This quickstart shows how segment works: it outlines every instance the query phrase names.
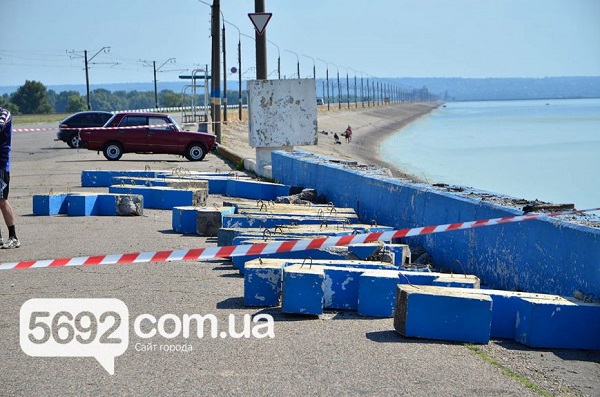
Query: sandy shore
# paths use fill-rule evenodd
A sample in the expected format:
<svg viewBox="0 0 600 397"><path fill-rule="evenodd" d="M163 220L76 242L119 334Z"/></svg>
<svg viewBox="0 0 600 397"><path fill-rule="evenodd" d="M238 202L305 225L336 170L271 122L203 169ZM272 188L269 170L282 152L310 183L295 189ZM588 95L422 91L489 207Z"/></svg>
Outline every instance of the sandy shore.
<svg viewBox="0 0 600 397"><path fill-rule="evenodd" d="M350 109L343 105L341 110L337 104L328 111L324 105L318 112L318 144L314 146L301 146L295 148L318 154L344 160L353 160L363 164L372 164L391 169L392 175L419 181L416 177L405 173L400 169L382 160L380 154L380 144L387 137L418 118L428 113L439 106L439 102L407 103L386 106L363 108L359 105L356 109L352 103ZM248 131L247 122L231 122L222 128L222 144L243 158L255 158L255 149L250 147L248 143ZM352 143L347 144L341 134L349 124L353 129ZM339 133L342 145L334 144L333 132Z"/></svg>

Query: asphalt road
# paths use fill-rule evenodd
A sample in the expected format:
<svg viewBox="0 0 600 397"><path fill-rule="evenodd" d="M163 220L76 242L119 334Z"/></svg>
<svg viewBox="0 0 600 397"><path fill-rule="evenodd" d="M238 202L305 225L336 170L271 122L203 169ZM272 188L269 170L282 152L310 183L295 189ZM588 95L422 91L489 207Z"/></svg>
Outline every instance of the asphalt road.
<svg viewBox="0 0 600 397"><path fill-rule="evenodd" d="M481 355L463 344L407 339L394 332L392 320L363 318L347 312L329 312L319 318L284 315L277 309L246 308L243 304L243 280L228 262L186 262L13 270L0 271L0 396L88 396L288 395L527 396L540 395L517 379L516 373L553 395L600 395L600 355L592 352L530 350L514 343L499 340L479 348ZM210 153L203 162L192 163L178 156L125 154L119 162L109 162L95 152L69 149L65 143L53 141L54 132L15 133L10 200L17 214L17 230L23 246L17 250L0 250L0 261L5 262L146 251L184 249L214 245L214 240L171 232L171 211L145 210L143 217L40 217L32 215L32 195L50 192L107 190L80 188L81 171L88 169L135 169L172 170L178 167L202 171L229 170L229 165ZM93 357L36 357L25 354L20 345L20 310L25 302L34 299L63 298L118 299L126 305L129 313L128 343L123 354L116 357L114 375L109 375ZM172 340L159 334L143 339L132 323L142 314L182 319L185 314L214 315L218 322L218 337L192 335L185 337L174 329L175 320L166 321L165 332L177 334ZM274 338L234 338L227 327L230 316L235 319L238 332L243 326L243 315L262 314L272 315ZM220 202L222 197L211 195L208 202ZM221 330L229 333L226 338L220 337ZM142 346L157 346L148 352ZM6 227L1 225L2 234L6 236ZM151 331L146 325L141 332Z"/></svg>

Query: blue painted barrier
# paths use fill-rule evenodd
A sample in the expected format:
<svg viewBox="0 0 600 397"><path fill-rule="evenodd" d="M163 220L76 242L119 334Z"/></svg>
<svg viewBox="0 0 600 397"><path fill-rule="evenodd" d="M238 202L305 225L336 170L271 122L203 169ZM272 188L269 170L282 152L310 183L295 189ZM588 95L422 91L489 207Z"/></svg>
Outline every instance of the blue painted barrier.
<svg viewBox="0 0 600 397"><path fill-rule="evenodd" d="M319 315L323 313L324 290L323 287L324 276L322 268L305 266L296 265L287 267L283 274L282 312L289 313L315 315Z"/></svg>
<svg viewBox="0 0 600 397"><path fill-rule="evenodd" d="M171 210L177 206L190 206L195 205L198 200L198 195L194 189L176 189L168 187L154 186L150 187L146 186L126 185L114 185L109 187L109 193L131 194L135 194L143 196L145 208L160 209L166 209Z"/></svg>
<svg viewBox="0 0 600 397"><path fill-rule="evenodd" d="M262 307L279 306L281 299L283 265L281 260L263 259L257 260L247 264L244 279L244 304L247 306L258 306Z"/></svg>
<svg viewBox="0 0 600 397"><path fill-rule="evenodd" d="M70 194L46 195L34 195L33 200L33 215L53 215L66 214L70 216L105 216L128 215L143 215L143 200L141 196L131 195L104 193L100 194L86 193L68 193ZM130 202L133 202L136 207L132 208L123 208L119 209L119 205L125 197L130 198Z"/></svg>
<svg viewBox="0 0 600 397"><path fill-rule="evenodd" d="M492 314L492 299L488 296L483 294L459 293L449 293L446 288L440 287L398 285L397 296L394 318L394 329L404 336L409 337L485 344L489 342Z"/></svg>
<svg viewBox="0 0 600 397"><path fill-rule="evenodd" d="M66 214L68 209L66 199L68 194L50 194L46 195L33 195L33 215L51 215Z"/></svg>
<svg viewBox="0 0 600 397"><path fill-rule="evenodd" d="M183 206L174 207L172 211L172 227L174 231L181 233L190 233L197 234L197 227L198 213L203 211L212 212L218 212L221 214L221 218L227 214L228 215L232 214L235 209L232 207L205 207Z"/></svg>
<svg viewBox="0 0 600 397"><path fill-rule="evenodd" d="M81 187L108 187L112 185L113 178L121 176L122 177L152 178L156 178L165 171L152 171L130 170L120 170L116 171L102 170L83 170L81 177Z"/></svg>
<svg viewBox="0 0 600 397"><path fill-rule="evenodd" d="M422 245L432 258L437 267L477 274L486 285L496 289L515 290L572 296L575 290L600 296L600 230L555 219L545 219L408 238L402 240L412 246ZM315 189L337 205L354 208L361 219L367 221L374 220L398 229L518 215L523 212L475 198L464 197L437 189L425 184L414 183L365 171L347 169L340 165L325 161L323 157L297 151L292 152L276 151L272 154L272 177L288 185ZM563 266L568 263L570 271L565 272Z"/></svg>
<svg viewBox="0 0 600 397"><path fill-rule="evenodd" d="M229 179L227 183L226 195L228 196L245 198L250 199L274 200L280 196L286 196L290 195L290 186L272 183L248 180Z"/></svg>
<svg viewBox="0 0 600 397"><path fill-rule="evenodd" d="M267 214L260 215L256 214L231 214L223 217L223 228L273 228L277 226L294 224L299 225L320 225L326 223L330 225L336 225L345 224L349 222L356 223L356 217L351 218L341 217L326 217L328 218L305 216L294 216Z"/></svg>
<svg viewBox="0 0 600 397"><path fill-rule="evenodd" d="M520 298L518 305L516 319L515 340L520 343L533 348L556 348L577 349L600 350L600 304L567 301L563 299L554 301L542 299Z"/></svg>

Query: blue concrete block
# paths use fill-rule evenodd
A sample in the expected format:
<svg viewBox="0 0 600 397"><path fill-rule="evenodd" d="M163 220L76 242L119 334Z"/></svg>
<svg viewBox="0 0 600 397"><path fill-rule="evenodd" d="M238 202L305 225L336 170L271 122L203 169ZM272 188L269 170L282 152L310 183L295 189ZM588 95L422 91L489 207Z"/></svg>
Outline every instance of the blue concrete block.
<svg viewBox="0 0 600 397"><path fill-rule="evenodd" d="M367 271L361 274L359 278L358 299L358 313L363 316L380 317L388 318L393 316L396 297L396 290L398 283L398 272L391 270L379 270L377 271Z"/></svg>
<svg viewBox="0 0 600 397"><path fill-rule="evenodd" d="M246 271L244 277L244 304L247 306L257 306L262 307L277 306L280 304L282 288L282 279L283 267L280 260L254 260L247 264Z"/></svg>
<svg viewBox="0 0 600 397"><path fill-rule="evenodd" d="M84 216L97 215L95 208L98 199L98 195L90 194L92 195L84 194L70 194L67 199L68 203L68 216Z"/></svg>
<svg viewBox="0 0 600 397"><path fill-rule="evenodd" d="M246 262L259 258L268 258L289 259L293 259L302 261L305 258L309 257L315 260L340 260L345 258L345 254L335 251L328 250L312 249L313 250L308 250L292 252L286 252L270 254L252 255L235 256L231 258L234 266L239 269L240 273L244 275Z"/></svg>
<svg viewBox="0 0 600 397"><path fill-rule="evenodd" d="M366 244L352 244L348 245L348 250L353 254L360 260L366 260L370 256L374 254L382 245L378 243L368 243Z"/></svg>
<svg viewBox="0 0 600 397"><path fill-rule="evenodd" d="M209 194L216 194L225 195L227 191L228 182L229 178L211 178L209 179L208 180L208 184Z"/></svg>
<svg viewBox="0 0 600 397"><path fill-rule="evenodd" d="M153 192L150 188L144 186L124 185L125 186L117 185L113 185L109 187L109 193L122 194L135 194L142 195L145 208L156 208L153 201L154 197Z"/></svg>
<svg viewBox="0 0 600 397"><path fill-rule="evenodd" d="M440 287L398 285L397 296L394 318L394 327L396 331L405 336L410 337L485 344L489 342L492 316L492 300L489 296L482 294L462 293L458 291Z"/></svg>
<svg viewBox="0 0 600 397"><path fill-rule="evenodd" d="M123 184L125 185L148 186L164 186L162 187L168 186L167 180L163 178L145 178L133 177L121 176L117 176L112 178L112 182L110 186L115 185L119 185Z"/></svg>
<svg viewBox="0 0 600 397"><path fill-rule="evenodd" d="M394 254L394 264L398 266L402 266L408 263L410 263L411 259L411 252L409 246L405 244L385 244L386 248Z"/></svg>
<svg viewBox="0 0 600 397"><path fill-rule="evenodd" d="M307 266L293 265L285 268L283 274L282 311L288 313L319 315L323 313L324 290L324 275L322 267L312 267Z"/></svg>
<svg viewBox="0 0 600 397"><path fill-rule="evenodd" d="M250 199L274 200L279 196L290 195L290 186L265 182L247 180L229 179L227 182L226 195L234 197L238 197Z"/></svg>
<svg viewBox="0 0 600 397"><path fill-rule="evenodd" d="M363 271L362 269L344 268L334 268L324 267L324 295L323 308L334 309L356 310L358 306L359 277Z"/></svg>
<svg viewBox="0 0 600 397"><path fill-rule="evenodd" d="M172 227L174 231L181 233L191 233L196 234L197 207L185 206L183 207L174 207L172 210Z"/></svg>
<svg viewBox="0 0 600 397"><path fill-rule="evenodd" d="M556 300L521 298L518 303L515 332L515 340L524 345L535 348L554 348L600 350L600 304L595 304L569 301L565 299Z"/></svg>
<svg viewBox="0 0 600 397"><path fill-rule="evenodd" d="M156 178L160 171L148 171L132 170L128 171L124 170L118 171L96 170L83 170L81 177L81 187L108 187L112 185L112 179L119 176L124 177L133 177Z"/></svg>
<svg viewBox="0 0 600 397"><path fill-rule="evenodd" d="M68 206L66 200L67 194L51 194L47 195L33 195L33 215L49 215L66 214L68 210Z"/></svg>
<svg viewBox="0 0 600 397"><path fill-rule="evenodd" d="M223 228L273 228L282 225L290 225L294 224L299 225L319 225L324 222L324 218L309 216L292 216L269 214L270 215L246 214L232 214L223 217ZM355 218L335 217L327 217L326 222L330 225L339 225L355 221Z"/></svg>
<svg viewBox="0 0 600 397"><path fill-rule="evenodd" d="M490 335L493 338L508 339L515 340L515 330L517 311L521 299L526 298L553 301L559 301L565 299L555 295L551 295L509 291L488 289L458 288L449 287L448 290L463 293L484 294L490 296L493 302L492 309L492 319Z"/></svg>
<svg viewBox="0 0 600 397"><path fill-rule="evenodd" d="M168 209L170 210L177 206L193 206L195 203L195 191L192 189L176 189L168 187L154 186L150 187L144 186L127 185L123 186L119 185L114 185L109 187L109 193L132 194L137 194L143 196L143 200L145 208L160 209Z"/></svg>
<svg viewBox="0 0 600 397"><path fill-rule="evenodd" d="M190 206L194 204L193 196L193 192L189 190L174 189L166 187L152 187L152 197L153 208L169 210L177 206Z"/></svg>
<svg viewBox="0 0 600 397"><path fill-rule="evenodd" d="M438 277L434 279L430 285L442 287L450 287L463 288L480 289L480 281L478 277L471 275L458 275L434 273L430 274L436 274Z"/></svg>

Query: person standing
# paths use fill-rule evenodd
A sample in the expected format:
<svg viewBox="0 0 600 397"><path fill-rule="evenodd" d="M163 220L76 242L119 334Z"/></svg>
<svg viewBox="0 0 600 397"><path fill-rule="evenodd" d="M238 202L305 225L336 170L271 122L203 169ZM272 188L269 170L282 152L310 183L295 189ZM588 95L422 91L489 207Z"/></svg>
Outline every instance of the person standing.
<svg viewBox="0 0 600 397"><path fill-rule="evenodd" d="M347 128L344 133L344 134L346 138L346 142L349 143L351 142L352 132L351 126L349 124Z"/></svg>
<svg viewBox="0 0 600 397"><path fill-rule="evenodd" d="M6 249L17 248L21 246L16 234L14 222L14 212L8 200L10 180L10 159L11 149L12 127L12 114L6 109L0 107L0 209L9 232L8 240L5 243L0 232L0 240L1 248Z"/></svg>

